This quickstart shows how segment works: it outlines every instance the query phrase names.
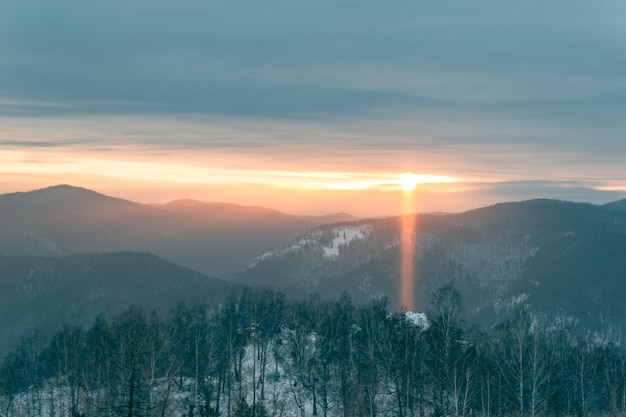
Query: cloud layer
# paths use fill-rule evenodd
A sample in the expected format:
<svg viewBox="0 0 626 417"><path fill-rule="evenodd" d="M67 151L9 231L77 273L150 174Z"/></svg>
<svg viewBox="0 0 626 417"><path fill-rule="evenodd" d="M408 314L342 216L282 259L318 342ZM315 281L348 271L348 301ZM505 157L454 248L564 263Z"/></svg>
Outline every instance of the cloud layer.
<svg viewBox="0 0 626 417"><path fill-rule="evenodd" d="M465 178L467 182L547 181L572 191L571 182L580 182L591 188L626 189L626 170L622 161L626 151L626 25L626 4L619 1L502 2L493 0L420 2L336 1L297 2L278 0L246 2L136 0L107 2L10 0L0 3L0 153L20 150L25 161L54 149L65 148L69 154L126 150L130 159L148 159L167 151L196 163L240 170L237 161L256 161L263 169L290 170L294 164L314 170L347 170L412 171ZM540 182L514 188L511 197L536 189L547 190Z"/></svg>

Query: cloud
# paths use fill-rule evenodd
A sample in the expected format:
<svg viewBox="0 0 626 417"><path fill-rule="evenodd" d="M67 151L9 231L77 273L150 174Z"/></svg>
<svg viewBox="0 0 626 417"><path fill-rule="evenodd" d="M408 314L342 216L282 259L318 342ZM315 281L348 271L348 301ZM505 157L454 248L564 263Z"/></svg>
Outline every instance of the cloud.
<svg viewBox="0 0 626 417"><path fill-rule="evenodd" d="M548 5L533 1L512 5L494 1L396 2L392 5L369 1L311 2L305 5L276 0L259 3L187 1L182 4L162 1L105 2L91 3L68 1L50 3L9 1L0 12L0 49L5 58L0 68L1 77L9 81L2 93L16 99L40 98L65 105L68 113L93 112L202 113L272 117L351 115L385 108L430 106L471 108L477 104L526 108L542 103L562 107L552 99L596 99L613 90L626 71L626 62L620 37L625 8L614 2L587 3L580 1ZM600 99L601 105L614 106L610 99Z"/></svg>
<svg viewBox="0 0 626 417"><path fill-rule="evenodd" d="M71 147L77 145L92 144L97 141L86 139L71 140L57 141L46 141L24 140L4 140L0 139L0 147L29 148L54 148Z"/></svg>
<svg viewBox="0 0 626 417"><path fill-rule="evenodd" d="M64 0L52 2L9 0L0 3L0 144L4 148L43 149L126 152L146 158L171 154L232 166L241 155L267 166L305 165L321 169L409 171L451 175L478 182L535 179L592 181L610 177L613 185L626 175L623 162L626 100L626 3L615 1L500 2L495 0L418 2L403 0L393 2L329 0L299 3L283 0L257 2L188 0L181 2L146 0L91 2ZM531 182L526 189L520 185L496 187L503 199L535 189L538 193L595 198L598 194L586 185L561 187Z"/></svg>
<svg viewBox="0 0 626 417"><path fill-rule="evenodd" d="M599 204L603 204L608 202L626 198L626 192L617 190L605 190L598 188L602 182L576 181L543 181L537 180L531 181L503 182L489 185L487 188L492 195L498 200L503 201L537 198L547 198L564 200L568 201L589 202Z"/></svg>

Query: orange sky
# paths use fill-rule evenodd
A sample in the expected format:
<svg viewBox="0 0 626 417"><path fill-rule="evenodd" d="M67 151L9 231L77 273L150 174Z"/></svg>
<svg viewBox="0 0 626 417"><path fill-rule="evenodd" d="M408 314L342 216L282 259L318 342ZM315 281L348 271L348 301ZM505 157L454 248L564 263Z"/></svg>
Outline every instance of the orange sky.
<svg viewBox="0 0 626 417"><path fill-rule="evenodd" d="M171 117L99 116L76 118L4 118L0 133L0 193L26 191L63 183L92 189L110 195L145 203L162 203L181 198L264 206L295 214L322 214L342 211L361 216L384 216L404 213L401 181L405 173L413 173L416 190L412 194L415 211L461 211L503 201L540 197L575 199L583 188L582 200L609 201L625 193L618 171L612 181L610 173L579 167L576 174L587 182L570 182L547 148L544 154L532 153L522 145L492 146L407 146L415 134L390 134L387 147L384 134L366 123L358 128L330 127L320 123L272 123L255 120L202 119ZM528 183L538 178L551 178L557 185Z"/></svg>
<svg viewBox="0 0 626 417"><path fill-rule="evenodd" d="M107 118L98 117L83 119L11 119L0 134L5 146L0 147L0 192L26 191L62 183L89 188L107 194L140 202L162 203L181 198L190 198L206 201L225 201L240 204L265 206L296 214L322 214L343 211L362 216L391 215L401 213L402 175L414 171L413 182L420 191L415 195L424 199L423 209L428 210L458 210L460 206L446 202L449 192L458 188L458 179L423 164L425 170L416 170L415 153L408 155L402 150L336 146L331 142L317 145L323 136L332 135L314 126L271 125L260 121L242 128L220 121L205 124L190 120L125 117ZM220 146L220 137L237 138L238 146ZM281 135L305 138L301 141L287 140L282 144L272 141Z"/></svg>
<svg viewBox="0 0 626 417"><path fill-rule="evenodd" d="M62 158L57 161L43 162L30 162L23 160L17 163L3 163L0 189L5 192L16 191L26 191L62 183L90 188L109 195L146 203L162 203L181 198L192 198L203 201L224 201L247 205L258 205L275 208L285 212L297 214L322 214L343 211L362 216L374 216L398 214L406 209L401 204L404 191L402 180L404 172L339 172L317 171L279 171L211 168L163 163L92 159L87 157L73 162ZM422 176L415 175L416 198L429 198L428 202L424 201L423 210L432 210L441 208L456 209L454 205L445 204L445 195L456 187L454 178Z"/></svg>

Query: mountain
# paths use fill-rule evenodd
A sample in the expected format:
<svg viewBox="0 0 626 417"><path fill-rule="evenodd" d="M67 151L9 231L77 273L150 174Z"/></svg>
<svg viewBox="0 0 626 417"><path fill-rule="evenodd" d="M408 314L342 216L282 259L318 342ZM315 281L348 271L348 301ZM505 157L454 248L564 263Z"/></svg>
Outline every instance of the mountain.
<svg viewBox="0 0 626 417"><path fill-rule="evenodd" d="M325 215L301 215L295 216L301 219L316 225L328 224L355 221L359 220L359 217L347 213L342 212L338 213L334 213Z"/></svg>
<svg viewBox="0 0 626 417"><path fill-rule="evenodd" d="M604 205L602 207L609 210L622 211L626 211L626 199L622 199L617 201L611 202Z"/></svg>
<svg viewBox="0 0 626 417"><path fill-rule="evenodd" d="M220 203L205 203L192 200L181 200L162 205L146 205L107 196L83 188L62 185L29 192L0 195L0 255L62 256L74 253L132 251L150 252L176 263L192 268L212 276L226 277L242 269L250 259L270 249L282 246L317 224L266 208Z"/></svg>
<svg viewBox="0 0 626 417"><path fill-rule="evenodd" d="M0 256L0 357L24 335L28 335L37 329L44 331L49 334L57 330L64 324L89 325L98 314L115 315L132 305L138 305L150 310L154 309L165 314L182 301L191 304L215 304L233 292L239 290L241 286L216 279L177 265L149 254L126 252L103 254L83 254L57 257Z"/></svg>
<svg viewBox="0 0 626 417"><path fill-rule="evenodd" d="M602 328L626 326L626 305L622 302L626 297L626 212L614 211L598 206L550 200L532 200L523 202L500 204L459 214L439 215L429 214L373 220L364 220L317 227L283 248L265 253L254 260L235 278L237 282L276 287L292 294L317 292L326 297L336 297L344 290L349 291L356 301L364 302L372 298L388 295L393 306L399 309L402 242L408 242L413 253L415 309L423 311L428 307L433 293L437 288L449 284L454 285L462 295L466 311L471 318L487 325L519 306L526 305L537 313L577 320L592 328ZM407 235L402 233L403 223L416 225Z"/></svg>

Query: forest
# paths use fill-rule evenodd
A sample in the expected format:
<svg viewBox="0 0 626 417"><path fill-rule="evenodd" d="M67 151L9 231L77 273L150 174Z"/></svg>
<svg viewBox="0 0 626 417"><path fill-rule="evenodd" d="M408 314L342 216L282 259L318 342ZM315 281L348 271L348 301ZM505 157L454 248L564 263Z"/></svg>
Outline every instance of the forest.
<svg viewBox="0 0 626 417"><path fill-rule="evenodd" d="M290 300L280 292L249 290L234 294L218 306L188 306L181 304L166 317L133 306L115 317L99 316L87 329L67 326L49 338L39 333L23 338L18 347L3 360L0 369L0 417L62 416L79 417L114 416L137 417L167 416L242 417L289 416L355 417L360 416L436 417L443 416L626 416L626 357L618 343L582 329L567 320L542 320L522 308L512 313L508 319L485 330L465 321L461 297L452 286L443 286L434 295L432 304L425 315L405 311L390 312L385 298L364 306L354 304L346 293L336 301L325 301L314 295L305 301Z"/></svg>

